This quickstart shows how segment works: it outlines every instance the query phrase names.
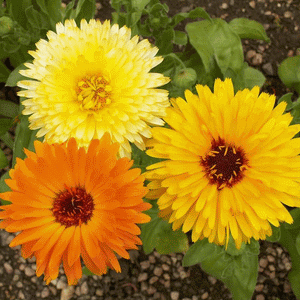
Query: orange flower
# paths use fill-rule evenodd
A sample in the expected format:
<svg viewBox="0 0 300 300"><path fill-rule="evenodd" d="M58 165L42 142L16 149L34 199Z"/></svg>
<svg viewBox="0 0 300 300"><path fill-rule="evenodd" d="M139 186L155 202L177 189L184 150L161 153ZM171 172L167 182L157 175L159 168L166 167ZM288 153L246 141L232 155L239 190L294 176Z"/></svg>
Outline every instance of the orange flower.
<svg viewBox="0 0 300 300"><path fill-rule="evenodd" d="M147 188L143 186L144 179L140 174L140 169L129 170L133 163L127 157L117 160L116 156L120 144L111 144L109 134L105 134L101 140L93 140L86 153L84 148L79 149L74 138L70 139L68 143L51 145L35 141L35 147L36 153L26 150L27 159L18 159L15 168L10 171L10 178L6 182L12 191L0 194L1 198L10 201L10 205L0 207L5 211L0 212L0 227L9 232L21 232L10 244L10 248L22 244L22 256L26 258L35 256L37 265L36 276L44 274L44 278L47 283L57 278L61 261L69 284L76 284L82 275L80 256L89 270L98 275L106 273L108 266L120 273L121 269L115 254L125 258L129 259L128 249L136 249L142 242L137 236L141 232L136 223L144 223L149 221L150 217L142 213L152 206L141 199L147 193Z"/></svg>

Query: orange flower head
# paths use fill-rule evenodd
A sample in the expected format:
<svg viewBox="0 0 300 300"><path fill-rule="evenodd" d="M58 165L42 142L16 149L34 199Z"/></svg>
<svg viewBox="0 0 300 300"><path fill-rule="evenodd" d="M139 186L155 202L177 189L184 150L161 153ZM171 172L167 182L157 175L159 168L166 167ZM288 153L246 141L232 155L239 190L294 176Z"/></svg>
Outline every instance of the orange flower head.
<svg viewBox="0 0 300 300"><path fill-rule="evenodd" d="M78 149L76 140L72 138L65 144L49 144L36 141L34 145L36 152L25 150L27 156L24 160L18 159L15 168L10 171L10 178L5 181L12 191L0 194L1 199L11 201L10 205L2 206L0 214L0 227L9 232L21 232L10 242L10 248L22 244L22 257L27 258L35 256L37 266L36 273L37 277L43 274L47 284L57 278L61 261L70 285L75 284L82 277L81 257L89 270L98 275L106 274L108 267L117 271L121 271L116 254L124 258L130 258L127 250L136 248L142 242L137 236L141 231L136 224L148 222L151 218L142 212L152 207L149 203L144 203L142 199L147 192L147 188L143 186L144 178L140 174L140 169L133 169L129 170L133 163L127 158L117 159L118 143L112 144L108 132L99 140L93 140L87 150L83 147Z"/></svg>

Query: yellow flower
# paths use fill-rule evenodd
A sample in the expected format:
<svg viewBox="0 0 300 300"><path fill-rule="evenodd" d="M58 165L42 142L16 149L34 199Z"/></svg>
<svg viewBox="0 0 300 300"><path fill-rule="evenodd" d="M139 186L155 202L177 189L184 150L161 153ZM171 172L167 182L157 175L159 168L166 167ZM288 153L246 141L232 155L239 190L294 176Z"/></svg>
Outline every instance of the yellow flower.
<svg viewBox="0 0 300 300"><path fill-rule="evenodd" d="M69 284L76 284L82 275L81 258L89 269L94 273L100 275L106 273L108 267L120 273L121 269L116 254L129 259L128 249L137 249L136 245L141 244L141 240L136 236L141 233L137 223L147 223L151 218L142 212L152 207L149 203L144 203L142 199L148 190L143 186L144 178L140 174L140 169L130 169L133 163L127 158L116 159L116 155L119 147L117 143L111 145L109 136L107 132L100 140L93 140L89 146L87 151L83 148L78 149L75 138L71 138L67 143L50 145L36 141L35 145L36 153L25 150L28 157L23 160L17 158L17 163L14 169L10 171L11 179L5 180L12 191L0 194L1 198L10 201L10 205L1 206L0 219L0 227L9 232L21 232L10 242L10 247L22 244L22 254L24 258L35 256L37 267L36 273L38 277L44 274L44 280L48 283L58 277L59 267L62 261Z"/></svg>
<svg viewBox="0 0 300 300"><path fill-rule="evenodd" d="M156 88L167 83L169 79L160 74L148 72L163 61L162 57L154 57L159 49L151 45L148 40L139 41L138 35L131 39L131 30L125 26L119 29L118 25L111 26L109 21L102 22L93 20L88 23L83 19L79 29L74 20L67 20L64 25L59 22L56 26L57 33L50 31L46 34L49 41L41 40L36 44L38 50L29 52L34 58L33 62L24 64L28 69L20 71L21 75L34 79L19 81L18 86L25 89L19 92L19 96L29 98L21 103L25 106L22 114L29 115L30 129L40 129L36 136L43 137L49 143L63 143L71 137L76 138L78 145L87 148L91 140L101 138L105 132L109 132L113 142L117 142L121 144L119 155L130 157L131 149L129 141L144 151L144 139L152 137L149 125L164 125L162 118L165 114L165 109L169 106L168 91Z"/></svg>
<svg viewBox="0 0 300 300"><path fill-rule="evenodd" d="M216 79L213 94L207 86L196 85L198 96L187 90L185 94L186 100L179 98L172 100L173 106L167 109L167 115L164 119L172 128L152 128L153 137L145 146L153 148L147 151L148 155L166 160L149 166L145 176L150 181L148 198L157 198L162 217L168 218L174 230L181 227L184 232L192 230L192 241L207 238L211 242L221 245L227 244L231 233L237 248L241 247L242 242L249 242L252 237L257 240L272 234L270 223L279 227L279 221L293 222L292 218L283 204L293 207L300 207L300 155L300 138L291 139L300 131L300 125L289 125L293 117L289 114L284 114L286 103L281 103L273 109L275 102L275 96L264 93L259 94L259 87L255 87L251 90L245 89L234 94L233 86L230 78L223 81Z"/></svg>

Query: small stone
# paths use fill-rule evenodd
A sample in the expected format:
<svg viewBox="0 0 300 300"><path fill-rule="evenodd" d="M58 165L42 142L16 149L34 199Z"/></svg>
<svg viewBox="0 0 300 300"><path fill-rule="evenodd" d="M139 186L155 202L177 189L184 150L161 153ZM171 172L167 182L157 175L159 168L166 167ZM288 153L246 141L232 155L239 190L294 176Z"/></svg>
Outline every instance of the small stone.
<svg viewBox="0 0 300 300"><path fill-rule="evenodd" d="M271 15L272 15L272 12L270 11L266 11L265 14L266 16Z"/></svg>
<svg viewBox="0 0 300 300"><path fill-rule="evenodd" d="M283 249L279 247L277 247L276 250L278 254L278 256L282 256L281 255L283 251Z"/></svg>
<svg viewBox="0 0 300 300"><path fill-rule="evenodd" d="M35 271L31 268L27 266L24 271L25 271L25 275L29 277L31 277L35 275Z"/></svg>
<svg viewBox="0 0 300 300"><path fill-rule="evenodd" d="M285 281L284 284L284 293L288 294L289 293L291 292L291 287L289 282Z"/></svg>
<svg viewBox="0 0 300 300"><path fill-rule="evenodd" d="M219 7L222 9L227 9L229 7L227 3L221 3L223 4Z"/></svg>
<svg viewBox="0 0 300 300"><path fill-rule="evenodd" d="M174 265L175 263L176 265L177 259L176 257L171 257L171 259Z"/></svg>
<svg viewBox="0 0 300 300"><path fill-rule="evenodd" d="M254 9L256 5L255 1L250 1L249 4L250 7Z"/></svg>
<svg viewBox="0 0 300 300"><path fill-rule="evenodd" d="M142 270L145 270L149 268L150 266L150 261L148 260L146 261L142 261L140 264Z"/></svg>
<svg viewBox="0 0 300 300"><path fill-rule="evenodd" d="M267 258L269 262L275 262L275 257L274 256L268 255Z"/></svg>
<svg viewBox="0 0 300 300"><path fill-rule="evenodd" d="M275 268L274 265L269 265L269 270L273 272L274 270L275 272Z"/></svg>
<svg viewBox="0 0 300 300"><path fill-rule="evenodd" d="M66 287L62 289L60 300L69 300L73 297L75 288L74 286L66 286Z"/></svg>
<svg viewBox="0 0 300 300"><path fill-rule="evenodd" d="M58 281L56 286L58 290L59 289L65 289L67 286L66 279L65 281L64 277L61 277Z"/></svg>
<svg viewBox="0 0 300 300"><path fill-rule="evenodd" d="M9 235L6 239L6 245L9 245L11 242L15 237L14 235Z"/></svg>
<svg viewBox="0 0 300 300"><path fill-rule="evenodd" d="M158 276L158 277L162 275L163 271L164 270L160 267L155 267L153 272L154 274L154 275Z"/></svg>
<svg viewBox="0 0 300 300"><path fill-rule="evenodd" d="M285 268L288 272L292 267L290 262L286 262L285 264Z"/></svg>
<svg viewBox="0 0 300 300"><path fill-rule="evenodd" d="M233 1L235 0L230 0L229 3L229 5L233 6L235 2Z"/></svg>
<svg viewBox="0 0 300 300"><path fill-rule="evenodd" d="M18 281L20 277L19 275L14 275L12 280L14 281Z"/></svg>
<svg viewBox="0 0 300 300"><path fill-rule="evenodd" d="M284 17L287 18L293 18L293 13L289 11L285 11L287 12L284 12Z"/></svg>
<svg viewBox="0 0 300 300"><path fill-rule="evenodd" d="M144 281L142 282L141 283L141 291L146 291L148 288L148 284Z"/></svg>
<svg viewBox="0 0 300 300"><path fill-rule="evenodd" d="M179 298L179 294L181 294L177 291L172 291L170 294L171 299L174 300L178 300Z"/></svg>
<svg viewBox="0 0 300 300"><path fill-rule="evenodd" d="M32 277L31 280L31 282L36 283L37 281L37 277Z"/></svg>
<svg viewBox="0 0 300 300"><path fill-rule="evenodd" d="M201 299L207 299L209 295L208 292L206 292L202 294Z"/></svg>
<svg viewBox="0 0 300 300"><path fill-rule="evenodd" d="M257 284L255 288L255 291L258 292L262 292L264 287L264 285L262 284Z"/></svg>
<svg viewBox="0 0 300 300"><path fill-rule="evenodd" d="M169 271L170 269L169 265L165 264L164 265L163 263L162 268L164 271Z"/></svg>
<svg viewBox="0 0 300 300"><path fill-rule="evenodd" d="M153 298L154 300L159 299L163 299L161 293L157 292L153 295Z"/></svg>
<svg viewBox="0 0 300 300"><path fill-rule="evenodd" d="M294 55L294 51L293 50L289 50L287 54L288 57L292 57Z"/></svg>
<svg viewBox="0 0 300 300"><path fill-rule="evenodd" d="M275 279L276 275L276 273L274 272L270 272L269 276L271 280L272 279Z"/></svg>
<svg viewBox="0 0 300 300"><path fill-rule="evenodd" d="M19 291L18 295L18 299L25 299L25 296L23 292L21 291Z"/></svg>
<svg viewBox="0 0 300 300"><path fill-rule="evenodd" d="M23 287L23 283L20 281L16 283L17 288L22 288Z"/></svg>
<svg viewBox="0 0 300 300"><path fill-rule="evenodd" d="M154 276L150 278L149 283L151 285L157 281L158 281L158 277L156 276Z"/></svg>
<svg viewBox="0 0 300 300"><path fill-rule="evenodd" d="M46 287L42 290L41 294L41 298L45 298L49 296L50 292L48 288Z"/></svg>
<svg viewBox="0 0 300 300"><path fill-rule="evenodd" d="M148 274L144 272L144 273L139 274L137 281L139 282L146 281L148 277Z"/></svg>
<svg viewBox="0 0 300 300"><path fill-rule="evenodd" d="M150 286L147 291L147 292L149 295L153 295L157 290L155 287L151 286Z"/></svg>
<svg viewBox="0 0 300 300"><path fill-rule="evenodd" d="M5 262L4 265L3 265L6 272L6 273L11 274L13 273L13 269L11 265L9 263Z"/></svg>
<svg viewBox="0 0 300 300"><path fill-rule="evenodd" d="M208 280L210 281L212 285L216 284L217 280L217 279L211 276L208 276Z"/></svg>
<svg viewBox="0 0 300 300"><path fill-rule="evenodd" d="M104 293L103 290L98 288L97 290L96 288L96 292L95 292L97 296L103 296Z"/></svg>
<svg viewBox="0 0 300 300"><path fill-rule="evenodd" d="M260 65L262 63L263 59L262 54L258 53L253 57L252 62L252 64L255 65Z"/></svg>
<svg viewBox="0 0 300 300"><path fill-rule="evenodd" d="M268 264L268 260L265 258L261 258L259 262L259 264L262 268L266 268Z"/></svg>
<svg viewBox="0 0 300 300"><path fill-rule="evenodd" d="M88 294L89 290L87 282L85 282L87 281L83 282L80 288L81 292L81 294L86 294L84 295Z"/></svg>
<svg viewBox="0 0 300 300"><path fill-rule="evenodd" d="M262 66L262 68L266 73L268 75L272 76L274 75L274 71L271 63L269 62L265 64Z"/></svg>
<svg viewBox="0 0 300 300"><path fill-rule="evenodd" d="M260 294L256 295L256 300L265 300L265 296L263 294Z"/></svg>
<svg viewBox="0 0 300 300"><path fill-rule="evenodd" d="M166 280L170 280L170 275L166 273L167 274L163 274L163 278Z"/></svg>
<svg viewBox="0 0 300 300"><path fill-rule="evenodd" d="M49 288L52 294L55 295L57 294L57 289L53 286L49 286Z"/></svg>
<svg viewBox="0 0 300 300"><path fill-rule="evenodd" d="M192 295L192 300L199 300L199 297L195 295L193 297Z"/></svg>
<svg viewBox="0 0 300 300"><path fill-rule="evenodd" d="M254 50L249 50L246 54L246 58L248 61L256 55L256 51Z"/></svg>
<svg viewBox="0 0 300 300"><path fill-rule="evenodd" d="M79 286L78 285L75 289L75 293L78 297L79 296L81 295L81 291Z"/></svg>
<svg viewBox="0 0 300 300"><path fill-rule="evenodd" d="M148 259L149 259L150 263L154 264L156 261L156 260L154 256L155 255L150 255Z"/></svg>

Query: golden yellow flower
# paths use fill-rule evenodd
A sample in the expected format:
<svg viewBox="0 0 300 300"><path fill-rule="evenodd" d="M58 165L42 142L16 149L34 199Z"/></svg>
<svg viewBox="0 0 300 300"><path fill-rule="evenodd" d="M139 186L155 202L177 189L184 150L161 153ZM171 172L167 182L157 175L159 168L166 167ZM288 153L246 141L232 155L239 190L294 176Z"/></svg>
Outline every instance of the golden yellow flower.
<svg viewBox="0 0 300 300"><path fill-rule="evenodd" d="M141 242L137 235L141 233L139 227L135 224L148 222L151 218L142 212L152 207L149 203L144 203L142 198L147 192L147 188L143 186L144 177L140 175L140 169L129 169L134 162L125 157L118 160L116 156L119 145L110 143L109 133L105 133L101 140L93 140L86 152L83 147L79 149L74 138L63 144L49 144L36 141L35 146L36 153L25 150L28 157L23 160L18 159L15 168L10 171L10 178L6 182L12 191L0 194L1 198L10 201L10 205L1 206L0 219L0 227L9 232L21 232L10 242L10 247L22 244L22 254L24 258L35 256L37 266L36 273L38 277L44 274L44 280L48 283L58 277L59 267L62 262L69 284L76 284L82 275L81 258L89 269L94 273L100 275L106 273L108 267L117 271L122 272L116 254L129 259L128 249L136 249Z"/></svg>
<svg viewBox="0 0 300 300"><path fill-rule="evenodd" d="M251 90L245 89L234 94L233 86L230 78L223 81L216 79L213 94L207 86L196 85L198 96L187 90L185 94L186 100L179 98L172 100L173 106L167 109L167 115L164 119L172 128L152 128L153 137L145 146L153 148L146 151L150 156L167 159L147 167L146 179L150 180L148 198L159 198L158 203L162 216L169 219L175 230L181 227L184 232L192 230L192 241L207 238L211 242L221 245L227 244L230 233L235 241L236 247L240 248L242 242L249 242L252 237L257 240L272 234L270 223L277 227L281 221L292 223L293 219L283 204L293 207L300 207L300 138L291 139L300 131L300 125L289 125L293 118L289 113L284 114L286 103L281 103L274 108L275 96L264 93L259 94L259 87L255 87Z"/></svg>
<svg viewBox="0 0 300 300"><path fill-rule="evenodd" d="M121 146L118 155L130 157L131 149L129 142L133 143L139 148L144 150L144 140L151 137L150 125L164 125L162 118L165 114L165 109L169 106L168 91L156 88L167 83L169 79L160 74L148 72L163 61L162 57L154 57L159 49L151 45L148 40L139 41L139 36L134 36L131 40L131 30L125 26L119 29L117 24L111 26L109 21L102 22L93 20L88 23L83 19L79 29L74 20L67 20L64 25L59 22L56 26L56 33L51 31L47 32L48 41L42 39L36 45L38 50L29 52L34 58L33 62L24 64L28 69L20 71L21 74L32 79L20 81L17 86L26 89L19 92L19 96L29 98L21 103L25 106L22 114L29 115L30 129L39 129L37 136L42 137L49 143L63 143L71 137L76 138L78 145L87 148L91 140L101 138L105 132L109 132L113 142L119 142Z"/></svg>

